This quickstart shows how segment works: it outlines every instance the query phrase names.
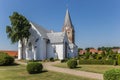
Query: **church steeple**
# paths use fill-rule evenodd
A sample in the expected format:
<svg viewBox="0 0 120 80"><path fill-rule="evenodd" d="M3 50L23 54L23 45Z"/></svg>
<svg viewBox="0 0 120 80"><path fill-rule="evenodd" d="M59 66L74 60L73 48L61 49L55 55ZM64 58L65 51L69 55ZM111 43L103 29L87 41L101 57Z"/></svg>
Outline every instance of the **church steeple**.
<svg viewBox="0 0 120 80"><path fill-rule="evenodd" d="M64 22L64 26L62 27L69 27L73 28L72 22L71 19L70 14L67 8L66 13Z"/></svg>
<svg viewBox="0 0 120 80"><path fill-rule="evenodd" d="M71 20L70 14L67 8L66 13L64 23L62 30L62 31L67 33L68 38L70 42L74 43L74 35L75 31L74 33L74 27Z"/></svg>
<svg viewBox="0 0 120 80"><path fill-rule="evenodd" d="M73 27L70 15L68 10L67 8L66 13L64 23L64 27L69 27L73 28Z"/></svg>

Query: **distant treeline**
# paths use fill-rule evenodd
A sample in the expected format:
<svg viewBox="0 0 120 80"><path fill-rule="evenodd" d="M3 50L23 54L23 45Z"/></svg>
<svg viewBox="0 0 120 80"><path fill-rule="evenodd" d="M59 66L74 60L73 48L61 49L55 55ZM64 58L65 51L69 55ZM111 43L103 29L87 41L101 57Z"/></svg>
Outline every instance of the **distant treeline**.
<svg viewBox="0 0 120 80"><path fill-rule="evenodd" d="M107 47L101 46L103 47L98 47L97 50L103 50L101 51L107 50L116 49L120 49L120 47L116 46L112 47ZM93 47L88 47L84 49L87 50L87 51L91 49L96 49ZM83 48L78 48L78 51L83 50Z"/></svg>

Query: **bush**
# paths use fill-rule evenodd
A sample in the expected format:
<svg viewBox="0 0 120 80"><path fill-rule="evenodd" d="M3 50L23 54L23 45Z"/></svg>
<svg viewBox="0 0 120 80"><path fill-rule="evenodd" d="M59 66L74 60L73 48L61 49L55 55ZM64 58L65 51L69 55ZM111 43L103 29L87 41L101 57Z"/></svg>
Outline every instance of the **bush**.
<svg viewBox="0 0 120 80"><path fill-rule="evenodd" d="M27 70L29 74L33 74L42 72L43 66L41 63L33 62L29 62L27 66Z"/></svg>
<svg viewBox="0 0 120 80"><path fill-rule="evenodd" d="M67 62L67 66L72 69L77 67L77 60L74 60L72 59Z"/></svg>
<svg viewBox="0 0 120 80"><path fill-rule="evenodd" d="M101 60L102 59L102 55L100 54L98 54L97 57L98 60Z"/></svg>
<svg viewBox="0 0 120 80"><path fill-rule="evenodd" d="M103 60L105 65L114 65L114 60Z"/></svg>
<svg viewBox="0 0 120 80"><path fill-rule="evenodd" d="M105 65L103 64L108 65L113 65L114 63L114 61L112 60L100 60L93 59L89 60L79 60L79 64L98 64Z"/></svg>
<svg viewBox="0 0 120 80"><path fill-rule="evenodd" d="M120 69L111 69L113 70L106 71L104 74L104 80L120 80Z"/></svg>
<svg viewBox="0 0 120 80"><path fill-rule="evenodd" d="M54 58L52 56L49 60L49 61L54 62Z"/></svg>
<svg viewBox="0 0 120 80"><path fill-rule="evenodd" d="M87 51L84 55L84 59L89 59L89 58L91 54L88 52Z"/></svg>
<svg viewBox="0 0 120 80"><path fill-rule="evenodd" d="M103 61L101 60L79 60L79 64L103 64Z"/></svg>
<svg viewBox="0 0 120 80"><path fill-rule="evenodd" d="M117 57L118 61L118 65L120 65L120 53Z"/></svg>
<svg viewBox="0 0 120 80"><path fill-rule="evenodd" d="M13 64L14 62L14 58L3 52L0 52L0 66L9 65Z"/></svg>
<svg viewBox="0 0 120 80"><path fill-rule="evenodd" d="M115 60L117 55L118 54L113 53L115 54L111 54L111 59Z"/></svg>
<svg viewBox="0 0 120 80"><path fill-rule="evenodd" d="M98 54L96 52L95 54L91 54L91 57L94 59L96 59Z"/></svg>

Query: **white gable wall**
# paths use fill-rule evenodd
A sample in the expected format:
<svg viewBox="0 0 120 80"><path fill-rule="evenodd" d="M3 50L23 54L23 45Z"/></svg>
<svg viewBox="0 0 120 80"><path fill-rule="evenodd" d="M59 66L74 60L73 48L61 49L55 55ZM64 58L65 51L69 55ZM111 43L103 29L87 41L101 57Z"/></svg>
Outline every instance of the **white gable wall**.
<svg viewBox="0 0 120 80"><path fill-rule="evenodd" d="M65 58L63 50L63 44L56 44L56 52L58 55L58 59L62 60L63 59Z"/></svg>
<svg viewBox="0 0 120 80"><path fill-rule="evenodd" d="M64 59L63 46L63 44L62 43L58 44L50 44L50 42L47 46L47 56L48 60L50 58L60 59L60 60Z"/></svg>
<svg viewBox="0 0 120 80"><path fill-rule="evenodd" d="M67 35L66 34L63 41L63 43L54 43L54 44L51 44L51 43L47 44L47 58L49 59L49 58L56 58L56 59L59 59L62 60L62 59L65 59L65 54L68 55L68 53L67 54L65 53L65 41L67 44L69 44L68 39L67 39ZM68 47L69 45L67 45L67 49L68 51L67 52L69 52ZM67 57L68 57L68 56Z"/></svg>

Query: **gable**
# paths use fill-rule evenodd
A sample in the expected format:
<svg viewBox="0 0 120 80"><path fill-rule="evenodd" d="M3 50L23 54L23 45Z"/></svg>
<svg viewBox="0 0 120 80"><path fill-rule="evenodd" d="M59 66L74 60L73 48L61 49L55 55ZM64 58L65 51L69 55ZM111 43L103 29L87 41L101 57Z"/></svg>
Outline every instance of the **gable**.
<svg viewBox="0 0 120 80"><path fill-rule="evenodd" d="M48 36L47 38L47 33L49 33L49 31L38 25L32 22L30 22L30 23L34 29L40 33L40 35L42 38L46 38L47 40Z"/></svg>
<svg viewBox="0 0 120 80"><path fill-rule="evenodd" d="M63 43L65 34L64 32L55 32L51 33L47 33L48 38L50 41L50 43Z"/></svg>

